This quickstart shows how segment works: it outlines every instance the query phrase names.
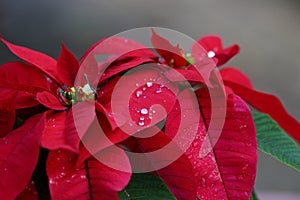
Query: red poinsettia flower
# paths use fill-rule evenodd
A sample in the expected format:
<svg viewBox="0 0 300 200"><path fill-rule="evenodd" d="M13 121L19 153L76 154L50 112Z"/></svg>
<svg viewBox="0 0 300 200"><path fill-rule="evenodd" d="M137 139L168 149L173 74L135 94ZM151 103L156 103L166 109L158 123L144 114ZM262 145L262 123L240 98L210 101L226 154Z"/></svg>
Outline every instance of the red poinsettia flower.
<svg viewBox="0 0 300 200"><path fill-rule="evenodd" d="M237 44L223 50L221 39L216 36L204 37L194 44L190 54L186 54L178 45L174 46L167 40L152 30L152 44L158 55L140 43L124 38L112 37L98 42L87 51L79 62L64 45L57 61L47 55L15 45L1 39L11 51L25 62L14 62L5 64L0 67L0 74L3 78L0 82L0 127L4 130L0 136L0 174L1 198L35 199L41 190L33 178L36 172L45 172L48 187L52 199L118 199L118 191L122 190L129 182L132 168L151 172L159 176L177 199L249 199L253 188L256 173L257 155L257 147L254 123L250 110L245 101L260 110L269 114L286 130L297 139L296 130L299 130L299 123L287 114L277 98L254 90L247 77L233 68L223 68L219 76L214 70L216 66L222 65L238 52ZM172 150L155 157L146 153L159 151L170 145ZM16 119L24 122L19 128L13 129ZM220 75L226 86L215 85ZM143 155L143 160L134 160L134 153ZM100 63L97 55L110 55ZM275 112L273 105L266 105L267 101L274 102L277 107ZM288 127L285 118L292 121ZM222 102L215 106L213 102ZM169 163L160 167L165 162Z"/></svg>
<svg viewBox="0 0 300 200"><path fill-rule="evenodd" d="M89 74L84 74L86 84L81 86L73 86L79 67L77 59L66 49L64 44L58 61L44 54L15 45L8 42L1 38L1 39L13 53L27 63L16 62L4 64L0 69L0 72L3 78L1 81L1 98L6 97L1 104L1 113L6 114L7 118L1 118L1 125L4 129L1 147L1 152L6 152L1 155L1 172L2 176L1 183L6 190L1 190L0 197L13 198L17 196L25 187L30 180L32 174L38 160L39 150L40 147L50 150L50 154L61 149L67 150L78 154L80 149L80 138L77 132L85 133L91 124L95 119L95 112L88 112L88 108L93 106L96 93L90 85L88 81ZM46 110L43 114L34 115L29 118L24 118L25 122L21 127L11 131L16 112L20 109L29 109L39 105L45 106L37 111L39 112ZM119 172L120 177L124 177L118 181L118 190L126 185L129 180L130 174ZM73 117L75 108L85 122L78 125L81 129L76 128ZM106 188L103 184L102 186L107 192L100 194L105 196L109 193L116 193L115 188ZM107 177L113 176L112 173L119 173L111 169L111 173L106 173ZM50 187L51 196L55 196L56 190ZM99 104L97 107L99 112L106 112ZM52 177L52 171L48 170L48 176ZM105 169L106 166L99 165L101 169ZM54 165L49 160L50 165ZM23 177L20 181L19 177Z"/></svg>
<svg viewBox="0 0 300 200"><path fill-rule="evenodd" d="M207 52L209 57L214 59L215 63L216 61L217 66L220 66L226 63L227 62L234 56L239 52L239 46L235 44L226 48L223 48L222 41L220 37L213 35L209 35L199 39L197 42L203 47L204 47Z"/></svg>
<svg viewBox="0 0 300 200"><path fill-rule="evenodd" d="M234 93L238 95L242 98L248 103L255 108L260 111L268 114L288 133L297 141L300 142L300 136L299 132L300 126L299 122L295 119L289 114L287 112L280 101L276 96L258 91L254 89L251 82L247 76L237 69L233 67L227 67L220 70L221 75L225 85L232 89ZM200 38L197 42L202 45L211 57L218 59L217 66L220 66L224 64L239 52L239 46L235 44L227 48L223 49L222 45L222 41L220 37L216 36L207 36Z"/></svg>

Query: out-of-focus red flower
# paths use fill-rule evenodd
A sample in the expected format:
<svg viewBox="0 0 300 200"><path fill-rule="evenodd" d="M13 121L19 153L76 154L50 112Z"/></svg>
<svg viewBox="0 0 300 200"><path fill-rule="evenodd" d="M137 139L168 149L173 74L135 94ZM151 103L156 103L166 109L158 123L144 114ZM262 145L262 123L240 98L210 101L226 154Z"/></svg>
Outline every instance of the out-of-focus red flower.
<svg viewBox="0 0 300 200"><path fill-rule="evenodd" d="M236 44L230 46L225 48L223 48L222 41L220 37L215 35L209 35L201 38L197 41L200 45L204 47L207 52L209 57L213 59L216 62L217 66L221 66L228 62L230 59L238 53L240 49L238 45Z"/></svg>

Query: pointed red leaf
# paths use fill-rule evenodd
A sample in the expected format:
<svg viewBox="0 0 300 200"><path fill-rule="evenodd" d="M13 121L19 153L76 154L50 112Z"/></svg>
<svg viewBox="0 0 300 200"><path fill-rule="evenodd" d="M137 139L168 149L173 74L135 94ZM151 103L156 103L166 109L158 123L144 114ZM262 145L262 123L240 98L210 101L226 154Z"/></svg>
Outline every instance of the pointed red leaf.
<svg viewBox="0 0 300 200"><path fill-rule="evenodd" d="M253 86L250 79L243 73L239 70L233 67L227 67L220 70L220 74L224 82L225 81L232 81L238 83L243 86L246 87L251 88L252 90Z"/></svg>
<svg viewBox="0 0 300 200"><path fill-rule="evenodd" d="M35 185L33 181L30 181L23 191L17 196L15 200L38 200L38 194L36 190Z"/></svg>
<svg viewBox="0 0 300 200"><path fill-rule="evenodd" d="M39 151L39 145L40 139L42 132L42 126L36 126L37 122L41 119L41 115L35 115L29 119L19 128L15 130L10 133L5 137L0 140L0 177L1 175L0 184L0 199L14 199L26 186L30 180L36 164L38 159Z"/></svg>
<svg viewBox="0 0 300 200"><path fill-rule="evenodd" d="M0 89L1 87L0 93L2 97L4 95L9 96L17 92L15 105L16 109L23 108L31 107L39 104L35 99L36 93L44 91L49 90L48 82L47 82L46 78L40 71L33 67L20 62L11 62L5 64L0 67L0 78L1 76L0 85Z"/></svg>
<svg viewBox="0 0 300 200"><path fill-rule="evenodd" d="M284 107L280 101L276 96L258 91L245 86L241 85L233 80L224 80L224 84L231 88L234 92L236 94L243 98L245 101L255 108L260 111L268 114L292 137L300 144L300 136L299 132L300 128L300 123L286 111Z"/></svg>
<svg viewBox="0 0 300 200"><path fill-rule="evenodd" d="M11 52L21 59L34 66L38 68L58 83L62 83L61 82L57 77L57 70L56 66L57 64L56 60L49 56L34 50L28 49L28 48L12 44L0 37L0 41L2 41L8 48Z"/></svg>
<svg viewBox="0 0 300 200"><path fill-rule="evenodd" d="M111 109L111 114L119 127L122 127L123 130L130 135L143 128L152 126L166 118L167 113L170 111L176 100L176 95L179 89L177 84L170 83L163 75L159 68L146 68L141 70L134 70L127 74L123 75L120 79L116 80L116 85L112 88L110 84L108 87L114 89L111 93L111 99L107 98L109 103L107 105L103 104L109 112ZM99 98L102 96L110 97L105 91Z"/></svg>
<svg viewBox="0 0 300 200"><path fill-rule="evenodd" d="M98 119L95 119L87 131L82 139L81 139L83 144L80 148L80 151L79 156L77 161L77 166L79 165L78 164L82 164L86 159L100 151L106 148L119 143L131 136L123 132L120 128L116 127L113 131L107 121L104 118L104 116L98 116ZM88 146L87 150L84 146Z"/></svg>
<svg viewBox="0 0 300 200"><path fill-rule="evenodd" d="M48 157L47 164L47 172L49 179L49 184L51 196L52 199L66 200L71 199L99 199L104 200L117 199L117 192L123 189L129 181L130 177L130 173L119 171L108 167L94 158L91 158L85 161L82 165L77 168L74 166L77 155L66 150L57 150L55 151L51 151ZM130 167L128 162L124 151L120 160L120 153L112 155L108 154L102 154L102 157L108 156L112 162L117 162L125 166Z"/></svg>
<svg viewBox="0 0 300 200"><path fill-rule="evenodd" d="M211 121L220 119L211 119L211 97L204 89L196 91L199 97L199 101L205 120L201 117L198 127L198 132L191 146L186 153L194 167L194 174L197 179L197 197L201 199L249 199L253 188L256 170L257 156L256 151L256 138L254 124L250 111L246 104L238 97L234 95L228 96L227 109L227 113L225 123L220 136L212 151L210 141L215 141L217 136L214 132L218 130L211 130L207 139L207 125L211 125ZM181 113L179 108L172 111L169 115L166 124L166 134L173 138L176 134L180 120L180 116L188 113ZM193 115L193 110L190 110L190 115ZM185 112L187 109L180 109Z"/></svg>
<svg viewBox="0 0 300 200"><path fill-rule="evenodd" d="M153 28L152 30L152 35L151 40L152 44L155 49L165 60L167 64L167 65L180 67L181 66L185 66L187 63L186 59L184 58L182 50L179 46L179 45L174 46L166 39L157 34L154 30Z"/></svg>
<svg viewBox="0 0 300 200"><path fill-rule="evenodd" d="M134 138L138 149L141 150L141 153L145 153L145 159L136 161L134 159L130 161L139 163L133 163L137 166L143 163L139 170L151 170L155 171L159 175L170 190L174 194L176 198L181 199L196 199L196 180L192 172L193 168L187 157L181 149L168 137L161 131L153 136L146 138ZM161 150L161 152L154 154L149 154L149 152L156 152ZM165 167L161 168L163 162L165 163ZM144 131L142 131L138 134L142 135ZM166 149L162 151L162 149ZM168 145L168 147L165 146ZM176 157L173 156L176 155Z"/></svg>
<svg viewBox="0 0 300 200"><path fill-rule="evenodd" d="M112 65L106 69L106 70L102 75L100 81L101 82L115 75L131 68L139 66L143 64L154 62L154 60L150 58L146 57L142 56L144 57L138 57L128 60L121 60L118 62L114 63L110 62L106 63L101 63L100 65L100 69L105 69L108 65Z"/></svg>
<svg viewBox="0 0 300 200"><path fill-rule="evenodd" d="M72 135L75 133L71 132L65 132L65 129L67 120L67 116L69 116L67 112L62 112L56 113L52 111L47 111L46 113L45 111L43 118L45 126L44 125L44 130L43 134L41 138L41 146L49 150L55 150L60 148L65 149L67 149L71 151L76 152L78 151L78 135Z"/></svg>
<svg viewBox="0 0 300 200"><path fill-rule="evenodd" d="M5 136L8 132L12 130L15 123L15 118L16 116L14 103L15 101L15 96L16 92L11 96L1 92L0 99L0 130L1 130L0 134L0 138Z"/></svg>
<svg viewBox="0 0 300 200"><path fill-rule="evenodd" d="M83 56L80 61L80 68L79 75L87 74L90 82L95 88L99 80L102 81L120 72L144 63L152 61L152 59L156 59L158 57L152 51L143 45L135 41L125 38L113 36L100 41L93 45ZM103 59L99 61L98 55ZM102 73L102 77L99 76L98 73ZM80 80L76 82L82 82L85 80ZM104 56L108 57L106 59L102 58ZM107 69L107 72L103 72ZM96 57L98 58L96 61Z"/></svg>
<svg viewBox="0 0 300 200"><path fill-rule="evenodd" d="M239 52L239 46L235 44L231 46L224 49L223 47L221 38L217 36L213 35L209 35L199 39L197 42L198 43L205 48L205 50L209 53L211 52L212 56L211 54L210 57L216 58L217 66L220 66L226 63L227 62L234 56Z"/></svg>
<svg viewBox="0 0 300 200"><path fill-rule="evenodd" d="M237 94L241 97L248 103L260 111L268 114L288 133L295 139L300 143L300 136L299 132L300 128L300 123L287 112L284 107L280 101L276 96L258 91L253 88L251 82L247 76L237 69L233 68L225 68L219 71L223 79L225 85L229 87Z"/></svg>
<svg viewBox="0 0 300 200"><path fill-rule="evenodd" d="M193 44L192 49L192 55L194 59L194 63L191 65L194 67L190 67L190 69L195 70L201 75L204 80L204 82L206 85L211 86L210 81L210 77L212 72L215 68L216 66L213 60L209 57L208 56L206 50L197 42Z"/></svg>
<svg viewBox="0 0 300 200"><path fill-rule="evenodd" d="M79 68L79 63L74 55L66 48L64 44L62 44L62 50L58 59L57 64L57 72L59 77L62 81L65 84L70 87L72 87L74 84L75 78L78 72Z"/></svg>
<svg viewBox="0 0 300 200"><path fill-rule="evenodd" d="M65 110L68 108L64 106L63 106L61 102L57 99L58 98L49 92L45 91L43 92L37 93L36 97L37 101L46 107L47 107L54 110Z"/></svg>

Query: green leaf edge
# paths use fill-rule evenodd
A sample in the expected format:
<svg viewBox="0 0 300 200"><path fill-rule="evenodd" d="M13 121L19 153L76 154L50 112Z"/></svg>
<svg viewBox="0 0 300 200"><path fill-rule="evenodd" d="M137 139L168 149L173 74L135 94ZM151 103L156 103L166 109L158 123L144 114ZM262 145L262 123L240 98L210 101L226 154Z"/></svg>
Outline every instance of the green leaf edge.
<svg viewBox="0 0 300 200"><path fill-rule="evenodd" d="M254 189L253 188L252 194L250 198L250 200L259 200L259 199Z"/></svg>
<svg viewBox="0 0 300 200"><path fill-rule="evenodd" d="M176 200L175 196L171 193L160 177L155 175L151 173L133 173L131 179L129 183L124 190L120 191L118 194L120 200L145 199L158 200Z"/></svg>
<svg viewBox="0 0 300 200"><path fill-rule="evenodd" d="M263 152L271 156L282 163L300 172L300 149L297 143L289 136L285 132L269 115L257 111L253 111L252 114L255 123L256 129L256 134L258 145L258 149ZM271 137L266 137L266 134L273 136ZM278 143L279 140L279 144L275 145L274 144Z"/></svg>

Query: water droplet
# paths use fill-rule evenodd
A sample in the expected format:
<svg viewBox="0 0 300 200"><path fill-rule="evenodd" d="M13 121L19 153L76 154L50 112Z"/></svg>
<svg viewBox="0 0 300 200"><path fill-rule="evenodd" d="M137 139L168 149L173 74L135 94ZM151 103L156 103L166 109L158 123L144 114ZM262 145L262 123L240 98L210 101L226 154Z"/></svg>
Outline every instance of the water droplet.
<svg viewBox="0 0 300 200"><path fill-rule="evenodd" d="M136 97L140 97L141 96L143 92L141 91L137 91L136 93Z"/></svg>
<svg viewBox="0 0 300 200"><path fill-rule="evenodd" d="M9 144L8 143L8 139L6 138L4 138L2 139L5 145Z"/></svg>
<svg viewBox="0 0 300 200"><path fill-rule="evenodd" d="M141 122L142 121L146 119L144 117L140 117Z"/></svg>
<svg viewBox="0 0 300 200"><path fill-rule="evenodd" d="M246 171L249 165L247 162L242 169L244 171Z"/></svg>
<svg viewBox="0 0 300 200"><path fill-rule="evenodd" d="M53 179L49 179L49 184L56 184L56 183Z"/></svg>
<svg viewBox="0 0 300 200"><path fill-rule="evenodd" d="M202 177L201 180L202 185L205 185L206 183L206 181L204 177Z"/></svg>
<svg viewBox="0 0 300 200"><path fill-rule="evenodd" d="M80 178L82 179L86 179L86 176L85 175L81 175Z"/></svg>
<svg viewBox="0 0 300 200"><path fill-rule="evenodd" d="M148 114L148 109L146 108L142 108L141 110L141 114L145 114L144 115Z"/></svg>
<svg viewBox="0 0 300 200"><path fill-rule="evenodd" d="M165 103L167 100L164 99L163 102Z"/></svg>
<svg viewBox="0 0 300 200"><path fill-rule="evenodd" d="M146 91L146 87L143 87L142 90L145 91Z"/></svg>
<svg viewBox="0 0 300 200"><path fill-rule="evenodd" d="M247 128L247 125L242 125L241 124L240 129L244 129Z"/></svg>
<svg viewBox="0 0 300 200"><path fill-rule="evenodd" d="M209 51L208 53L208 57L211 58L215 56L215 52L213 51Z"/></svg>
<svg viewBox="0 0 300 200"><path fill-rule="evenodd" d="M78 175L75 174L70 177L73 179Z"/></svg>
<svg viewBox="0 0 300 200"><path fill-rule="evenodd" d="M141 126L144 126L144 122L142 121L141 120L138 124Z"/></svg>
<svg viewBox="0 0 300 200"><path fill-rule="evenodd" d="M159 88L154 92L158 94L162 92L162 90L163 89Z"/></svg>
<svg viewBox="0 0 300 200"><path fill-rule="evenodd" d="M252 145L252 143L251 142L247 142L246 145L247 147L251 147Z"/></svg>
<svg viewBox="0 0 300 200"><path fill-rule="evenodd" d="M139 83L134 84L137 86L135 87L139 87Z"/></svg>
<svg viewBox="0 0 300 200"><path fill-rule="evenodd" d="M156 111L154 110L152 110L152 113L156 113Z"/></svg>
<svg viewBox="0 0 300 200"><path fill-rule="evenodd" d="M148 82L146 83L147 87L149 87L153 86L153 82Z"/></svg>
<svg viewBox="0 0 300 200"><path fill-rule="evenodd" d="M199 143L196 139L195 142L194 140L192 145L194 146L192 147L198 147Z"/></svg>

